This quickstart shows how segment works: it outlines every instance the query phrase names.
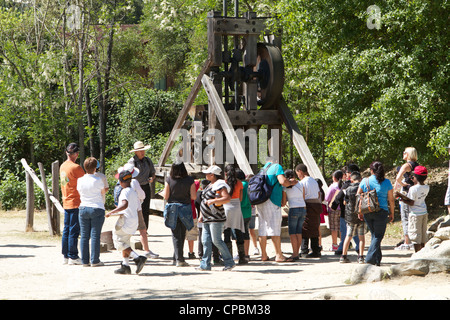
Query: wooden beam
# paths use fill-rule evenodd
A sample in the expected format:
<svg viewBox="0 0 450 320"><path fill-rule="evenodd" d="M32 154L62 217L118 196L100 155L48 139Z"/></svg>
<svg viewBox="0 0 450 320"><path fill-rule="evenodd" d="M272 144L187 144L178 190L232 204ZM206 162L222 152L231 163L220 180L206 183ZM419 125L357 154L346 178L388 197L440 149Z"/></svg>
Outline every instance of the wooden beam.
<svg viewBox="0 0 450 320"><path fill-rule="evenodd" d="M209 71L211 64L211 60L207 59L199 75L196 80L186 101L182 109L172 130L168 140L157 165L163 167L167 159L174 144L178 134L178 130L182 127L183 123L188 115L191 108L196 98L201 87L201 82L203 75Z"/></svg>
<svg viewBox="0 0 450 320"><path fill-rule="evenodd" d="M236 134L233 126L230 120L217 91L213 83L210 78L206 75L204 75L201 80L208 96L210 104L214 109L217 117L224 131L226 138L230 145L234 155L241 170L246 174L253 174L253 171L249 163L244 150Z"/></svg>
<svg viewBox="0 0 450 320"><path fill-rule="evenodd" d="M279 125L283 123L278 110L230 110L227 112L231 122L235 126L251 126L274 125Z"/></svg>
<svg viewBox="0 0 450 320"><path fill-rule="evenodd" d="M26 160L22 158L21 161L21 162L25 169L30 175L34 182L43 190L44 190L44 186L42 182L39 179L32 168L28 165ZM61 214L64 214L64 210L59 201L51 194L49 196L50 199Z"/></svg>
<svg viewBox="0 0 450 320"><path fill-rule="evenodd" d="M54 236L56 233L53 224L52 212L49 195L44 168L42 163L39 162L38 165L40 170L42 181L44 181L43 185L43 189L45 197L46 208L48 219L48 226L50 234L50 235Z"/></svg>
<svg viewBox="0 0 450 320"><path fill-rule="evenodd" d="M303 162L308 168L308 172L311 177L320 179L323 183L323 189L326 194L328 187L326 182L319 168L308 147L304 138L301 134L298 126L284 99L280 99L279 107L280 113L290 134L291 134L293 142Z"/></svg>

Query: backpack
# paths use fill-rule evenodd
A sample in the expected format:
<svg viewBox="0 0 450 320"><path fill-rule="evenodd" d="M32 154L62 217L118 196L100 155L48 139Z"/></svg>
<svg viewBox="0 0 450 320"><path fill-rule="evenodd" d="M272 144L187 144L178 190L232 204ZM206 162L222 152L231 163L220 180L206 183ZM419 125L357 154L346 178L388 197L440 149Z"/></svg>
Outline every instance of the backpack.
<svg viewBox="0 0 450 320"><path fill-rule="evenodd" d="M251 178L248 183L248 197L251 205L257 205L262 203L266 201L270 198L273 188L268 182L267 177L267 170L273 165L272 163L265 168L261 169L258 173Z"/></svg>
<svg viewBox="0 0 450 320"><path fill-rule="evenodd" d="M114 193L114 203L117 207L118 206L118 202L120 194L123 188L121 186L119 182L118 181L116 185L115 185L113 193Z"/></svg>

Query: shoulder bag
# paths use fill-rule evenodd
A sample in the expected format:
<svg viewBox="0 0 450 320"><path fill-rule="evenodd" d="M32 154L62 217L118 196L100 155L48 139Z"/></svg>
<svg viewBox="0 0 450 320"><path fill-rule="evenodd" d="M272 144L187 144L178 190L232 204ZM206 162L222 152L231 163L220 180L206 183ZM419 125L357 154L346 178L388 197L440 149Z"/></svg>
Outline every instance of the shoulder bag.
<svg viewBox="0 0 450 320"><path fill-rule="evenodd" d="M370 190L370 187L368 179L366 177L365 181L366 180L367 191L356 195L356 200L355 213L364 215L365 214L379 211L380 209L377 194L375 189Z"/></svg>

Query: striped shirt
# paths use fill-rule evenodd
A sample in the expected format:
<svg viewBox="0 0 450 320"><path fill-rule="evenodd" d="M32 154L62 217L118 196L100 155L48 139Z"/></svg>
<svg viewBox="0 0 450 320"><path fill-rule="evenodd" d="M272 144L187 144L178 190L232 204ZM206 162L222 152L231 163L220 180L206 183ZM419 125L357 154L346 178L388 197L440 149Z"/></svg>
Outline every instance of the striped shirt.
<svg viewBox="0 0 450 320"><path fill-rule="evenodd" d="M216 192L220 196L220 192L223 188L214 192L210 184L202 193L201 197L202 201L201 202L200 209L203 219L203 223L214 222L222 222L226 221L225 211L224 210L223 205L219 206L212 205L208 206L206 203L207 200L214 199L216 198Z"/></svg>

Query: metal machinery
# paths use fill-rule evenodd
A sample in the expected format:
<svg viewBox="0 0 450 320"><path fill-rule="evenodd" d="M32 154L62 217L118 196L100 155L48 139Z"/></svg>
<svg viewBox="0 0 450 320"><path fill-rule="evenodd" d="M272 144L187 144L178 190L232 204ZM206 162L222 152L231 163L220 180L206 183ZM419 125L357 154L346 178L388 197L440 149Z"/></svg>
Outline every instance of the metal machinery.
<svg viewBox="0 0 450 320"><path fill-rule="evenodd" d="M247 174L256 173L258 169L258 160L264 163L265 159L255 157L253 139L265 143L269 154L278 160L281 154L282 125L284 124L292 137L293 143L312 177L322 179L326 188L324 179L282 95L284 83L284 66L281 50L281 35L264 35L264 43L257 43L266 29L266 19L256 17L255 12L246 12L239 18L238 0L234 1L235 7L234 17L227 16L227 6L224 0L223 15L219 12L209 12L207 17L208 35L208 57L181 111L157 165L157 175L162 183L162 177L171 169L166 164L173 147L181 133L190 137L184 137L182 146L175 155L182 158L190 174L196 177L202 177L201 170L211 164L235 163ZM202 85L208 96L208 106L193 106L194 101ZM262 139L260 134L262 125L267 136ZM204 132L215 133L209 135Z"/></svg>

